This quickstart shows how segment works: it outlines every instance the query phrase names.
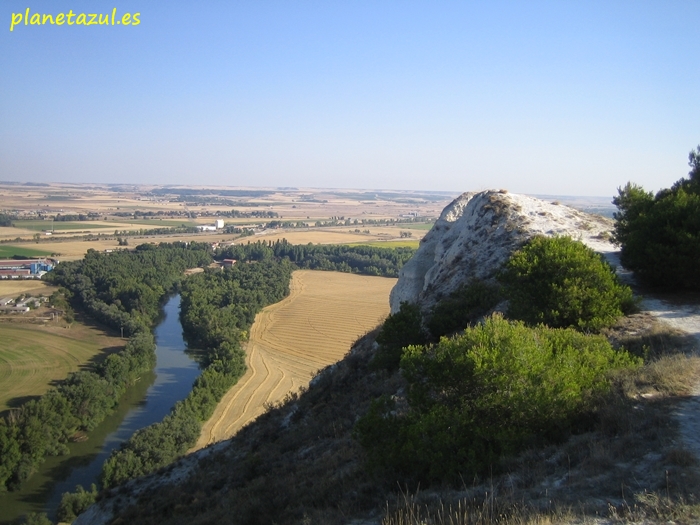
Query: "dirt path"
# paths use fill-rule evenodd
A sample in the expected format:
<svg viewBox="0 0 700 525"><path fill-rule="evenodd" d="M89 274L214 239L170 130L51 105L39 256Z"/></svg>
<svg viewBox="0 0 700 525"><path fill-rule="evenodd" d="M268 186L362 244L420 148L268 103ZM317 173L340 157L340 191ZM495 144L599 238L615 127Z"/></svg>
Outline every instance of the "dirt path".
<svg viewBox="0 0 700 525"><path fill-rule="evenodd" d="M642 302L641 308L674 328L681 330L693 336L697 342L696 353L700 353L700 305L695 301L688 302L676 300L670 300L646 294ZM698 384L688 399L679 404L675 414L680 424L680 434L685 446L700 460L700 384ZM634 275L620 266L619 259L619 251L601 250L609 262L618 267L618 274L623 281L631 285L635 284Z"/></svg>
<svg viewBox="0 0 700 525"><path fill-rule="evenodd" d="M290 295L279 303L266 308L256 316L247 346L247 371L237 384L219 402L212 417L204 425L199 439L192 451L231 437L241 428L264 412L266 404L279 402L289 393L307 385L316 371L341 359L356 339L379 324L389 313L388 296L397 279L363 276L335 272L305 271L294 272L290 286Z"/></svg>

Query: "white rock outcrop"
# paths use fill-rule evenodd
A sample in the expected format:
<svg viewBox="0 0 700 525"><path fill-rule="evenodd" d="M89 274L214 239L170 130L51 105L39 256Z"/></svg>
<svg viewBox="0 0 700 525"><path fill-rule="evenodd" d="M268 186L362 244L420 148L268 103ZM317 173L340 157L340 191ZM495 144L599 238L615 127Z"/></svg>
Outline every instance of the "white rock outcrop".
<svg viewBox="0 0 700 525"><path fill-rule="evenodd" d="M605 253L613 251L614 247L609 241L613 221L603 217L589 214L560 204L504 191L490 190L476 193L470 192L462 194L446 207L432 228L422 240L418 251L400 272L398 281L390 295L391 312L395 313L400 307L401 302L420 303L422 309L427 310L462 284L475 279L490 280L512 253L535 235L557 236L564 235L580 240L597 251Z"/></svg>

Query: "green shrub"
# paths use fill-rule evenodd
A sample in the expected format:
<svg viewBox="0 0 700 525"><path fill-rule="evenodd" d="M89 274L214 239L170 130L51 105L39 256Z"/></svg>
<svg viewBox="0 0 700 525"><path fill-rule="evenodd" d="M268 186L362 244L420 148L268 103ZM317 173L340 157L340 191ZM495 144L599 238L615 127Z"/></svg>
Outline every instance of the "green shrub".
<svg viewBox="0 0 700 525"><path fill-rule="evenodd" d="M532 238L521 250L515 252L508 261L498 279L504 284L505 294L509 301L508 316L533 325L540 323L553 327L573 327L582 331L596 331L611 325L622 315L634 311L635 302L631 289L619 283L613 268L599 255L582 243L567 237L547 237L540 236Z"/></svg>
<svg viewBox="0 0 700 525"><path fill-rule="evenodd" d="M654 197L640 186L630 183L618 190L619 194L613 201L618 208L615 218L615 239L621 246L621 261L624 266L634 271L647 284L662 288L700 290L700 194L700 145L696 151L691 151L689 164L692 168L688 178L677 181L671 189L662 190Z"/></svg>
<svg viewBox="0 0 700 525"><path fill-rule="evenodd" d="M437 339L441 336L465 329L468 325L483 316L501 300L500 286L482 281L474 281L468 284L463 285L434 307L431 311L427 326L432 336Z"/></svg>
<svg viewBox="0 0 700 525"><path fill-rule="evenodd" d="M76 492L72 493L63 493L59 507L57 511L57 517L59 522L72 523L78 515L85 511L89 506L95 503L98 492L95 484L92 484L89 492L84 489L81 485L76 485Z"/></svg>
<svg viewBox="0 0 700 525"><path fill-rule="evenodd" d="M466 329L463 334L450 339L442 338L438 345L407 347L401 360L401 369L408 383L407 405L386 397L375 401L366 415L358 421L354 433L367 453L370 466L383 467L417 481L455 481L486 473L498 464L499 459L537 443L562 439L588 419L583 416L593 412L600 397L611 386L607 375L611 370L638 366L642 362L623 351L615 351L603 336L588 336L571 329L529 328L520 322L511 322L493 316L482 325Z"/></svg>
<svg viewBox="0 0 700 525"><path fill-rule="evenodd" d="M403 348L412 345L419 345L427 342L427 338L421 327L422 317L419 305L402 302L399 311L389 316L385 321L376 339L379 347L371 364L373 368L380 369L395 370L399 365Z"/></svg>

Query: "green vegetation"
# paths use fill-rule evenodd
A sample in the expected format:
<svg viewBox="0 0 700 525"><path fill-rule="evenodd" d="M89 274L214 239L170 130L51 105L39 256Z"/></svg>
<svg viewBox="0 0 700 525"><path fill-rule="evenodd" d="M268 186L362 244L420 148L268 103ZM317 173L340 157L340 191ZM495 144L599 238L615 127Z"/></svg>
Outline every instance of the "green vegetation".
<svg viewBox="0 0 700 525"><path fill-rule="evenodd" d="M86 491L82 486L78 485L75 493L63 493L59 507L57 511L57 517L59 522L64 523L72 523L75 518L95 502L98 493L96 485L92 483L90 491Z"/></svg>
<svg viewBox="0 0 700 525"><path fill-rule="evenodd" d="M508 312L510 318L522 320L532 325L542 323L552 327L573 327L582 331L596 331L611 325L625 313L631 312L635 307L632 289L619 283L612 267L599 255L582 243L566 237L549 237L538 236L512 255L498 277L504 286L504 295L510 300Z"/></svg>
<svg viewBox="0 0 700 525"><path fill-rule="evenodd" d="M373 403L368 413L356 425L356 435L366 451L370 466L386 468L416 481L457 481L488 473L501 459L536 443L560 440L586 420L584 415L593 411L598 397L610 388L608 373L613 370L638 366L639 362L625 352L616 352L603 336L587 336L570 329L529 328L520 322L511 322L495 317L451 339L444 338L435 346L408 346L401 359L401 371L408 384L407 407L401 407L392 398L381 398Z"/></svg>
<svg viewBox="0 0 700 525"><path fill-rule="evenodd" d="M199 435L202 425L211 415L221 397L234 385L245 371L245 356L241 346L256 315L265 306L282 300L289 292L289 283L294 266L285 259L267 259L254 264L239 264L222 271L212 270L189 277L182 285L181 318L185 333L192 346L203 349L196 354L205 371L196 380L190 393L185 400L177 404L164 420L138 431L107 459L103 467L101 482L107 487L153 471L172 462L194 445ZM248 245L248 251L257 253L258 245ZM245 258L245 250L239 254Z"/></svg>
<svg viewBox="0 0 700 525"><path fill-rule="evenodd" d="M111 412L127 387L155 365L155 344L149 329L159 314L161 298L178 284L185 269L210 262L211 258L206 245L175 243L158 246L142 245L133 252L117 252L113 254L103 254L90 250L83 260L62 264L44 277L47 281L63 287L73 304L85 310L100 321L117 329L123 327L125 333L131 336L123 351L111 355L94 369L71 373L67 379L37 400L32 400L0 421L0 490L16 488L33 473L46 455L59 455L67 452L66 443L77 431L90 431Z"/></svg>
<svg viewBox="0 0 700 525"><path fill-rule="evenodd" d="M450 334L465 328L482 317L500 301L502 297L501 290L497 285L481 281L474 281L462 286L436 305L429 314L426 326L435 340L444 335Z"/></svg>
<svg viewBox="0 0 700 525"><path fill-rule="evenodd" d="M14 219L13 216L7 214L1 213L0 214L0 227L11 227Z"/></svg>
<svg viewBox="0 0 700 525"><path fill-rule="evenodd" d="M152 335L147 332L140 332L131 338L122 352L111 355L93 371L81 371L70 374L67 380L38 399L30 401L0 420L0 491L19 487L33 472L46 455L59 455L67 452L66 442L78 431L86 431L92 429L112 410L127 387L135 382L142 373L151 369L155 363L155 346Z"/></svg>
<svg viewBox="0 0 700 525"><path fill-rule="evenodd" d="M246 261L251 260L266 260L274 258L287 258L301 269L309 269L328 270L388 277L398 277L399 270L414 254L415 250L403 247L391 248L381 247L338 245L294 245L284 240L268 243L261 241L244 245L239 244L216 251L216 257L233 259Z"/></svg>
<svg viewBox="0 0 700 525"><path fill-rule="evenodd" d="M418 305L402 302L399 311L391 315L386 319L379 332L376 339L379 347L372 361L372 367L378 369L395 370L399 365L403 349L411 345L421 345L427 343L428 338L421 326L421 313Z"/></svg>
<svg viewBox="0 0 700 525"><path fill-rule="evenodd" d="M630 183L618 190L619 194L613 201L619 210L615 215L615 240L621 244L621 261L624 266L634 271L643 281L652 286L678 290L685 289L700 290L700 204L700 146L689 153L689 164L691 168L688 179L680 179L669 189L661 190L654 196L636 184Z"/></svg>
<svg viewBox="0 0 700 525"><path fill-rule="evenodd" d="M48 282L63 286L71 291L75 303L100 322L118 329L123 327L125 335L130 335L150 328L159 316L161 301L166 294L173 291L181 280L185 269L209 264L212 260L209 248L205 243L162 243L157 246L149 244L140 245L133 251L122 251L106 254L89 249L83 260L63 263L44 277Z"/></svg>
<svg viewBox="0 0 700 525"><path fill-rule="evenodd" d="M1 323L0 328L0 339L3 343L0 347L0 383L2 387L0 394L0 412L9 409L8 401L40 395L49 389L54 381L65 379L68 374L102 353L106 345L115 343L81 326L73 326L70 330L60 329L55 334L41 331L30 325L20 325L13 323ZM70 314L66 313L63 318L67 322Z"/></svg>
<svg viewBox="0 0 700 525"><path fill-rule="evenodd" d="M2 244L4 245L0 245L0 258L11 258L15 256L31 258L47 257L51 255L51 252L30 248L21 247L6 245Z"/></svg>
<svg viewBox="0 0 700 525"><path fill-rule="evenodd" d="M434 226L434 222L430 222L426 223L413 223L401 224L401 228L409 229L424 230L426 231L431 229Z"/></svg>

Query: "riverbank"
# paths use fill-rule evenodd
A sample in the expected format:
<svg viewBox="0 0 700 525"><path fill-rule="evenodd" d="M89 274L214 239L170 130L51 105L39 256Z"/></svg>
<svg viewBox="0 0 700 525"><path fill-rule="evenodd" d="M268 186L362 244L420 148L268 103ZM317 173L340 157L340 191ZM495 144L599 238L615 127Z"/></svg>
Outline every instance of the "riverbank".
<svg viewBox="0 0 700 525"><path fill-rule="evenodd" d="M163 305L163 318L153 331L156 341L156 366L153 372L143 375L137 383L129 389L116 408L94 431L89 433L87 441L68 444L70 454L66 456L49 457L40 467L37 473L27 481L21 490L0 495L0 523L9 523L30 512L46 512L52 517L59 503L62 493L74 491L77 484L87 488L98 480L104 462L115 449L138 429L162 420L176 402L186 397L192 383L200 373L197 363L184 352L186 345L182 337L182 328L179 318L180 296L173 296Z"/></svg>

